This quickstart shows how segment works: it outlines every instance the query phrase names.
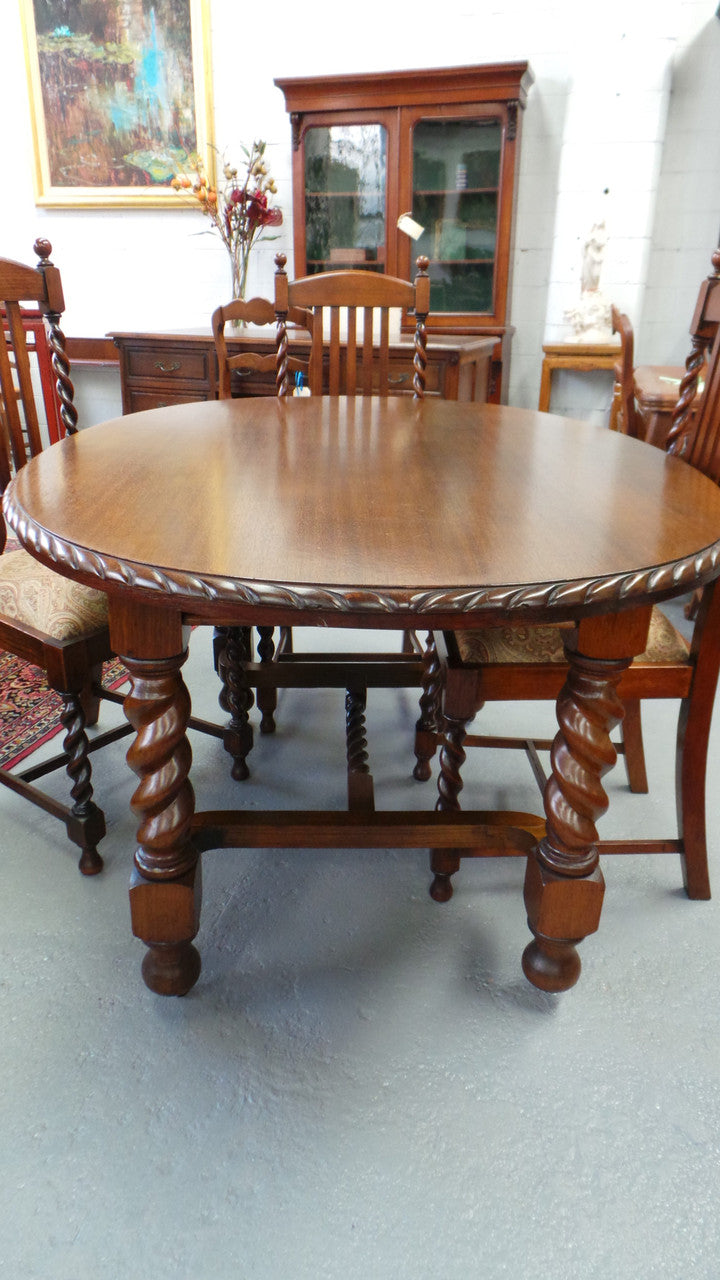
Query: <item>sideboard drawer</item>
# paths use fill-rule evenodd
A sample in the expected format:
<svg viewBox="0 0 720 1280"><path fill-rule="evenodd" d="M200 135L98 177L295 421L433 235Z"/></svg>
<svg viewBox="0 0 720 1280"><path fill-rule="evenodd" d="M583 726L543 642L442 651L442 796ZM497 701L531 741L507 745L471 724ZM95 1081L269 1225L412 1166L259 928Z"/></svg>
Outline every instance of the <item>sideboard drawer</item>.
<svg viewBox="0 0 720 1280"><path fill-rule="evenodd" d="M190 402L201 402L207 400L208 396L201 392L178 391L177 393L159 388L155 390L143 390L130 387L127 391L124 412L136 412Z"/></svg>
<svg viewBox="0 0 720 1280"><path fill-rule="evenodd" d="M413 393L414 365L412 359L395 360L391 359L389 363L388 383L390 394L399 394L403 392ZM441 369L439 363L429 358L427 362L425 373L425 390L427 394L437 393L440 388L440 381Z"/></svg>
<svg viewBox="0 0 720 1280"><path fill-rule="evenodd" d="M129 347L126 352L128 377L140 380L170 379L174 381L193 381L207 385L210 376L209 359L211 352L197 348L189 350L179 347L173 350L166 345L155 347Z"/></svg>
<svg viewBox="0 0 720 1280"><path fill-rule="evenodd" d="M414 367L412 359L404 356L389 360L388 367L387 383L384 390L391 395L413 394ZM429 359L426 368L425 389L428 394L436 394L441 390L442 376L442 365ZM380 364L377 360L373 365L372 374L372 385L373 395L382 393ZM345 394L346 390L344 371L341 371L341 394ZM326 361L324 372L324 383L326 387L329 383L329 373ZM361 369L358 363L357 378L357 388L361 388Z"/></svg>

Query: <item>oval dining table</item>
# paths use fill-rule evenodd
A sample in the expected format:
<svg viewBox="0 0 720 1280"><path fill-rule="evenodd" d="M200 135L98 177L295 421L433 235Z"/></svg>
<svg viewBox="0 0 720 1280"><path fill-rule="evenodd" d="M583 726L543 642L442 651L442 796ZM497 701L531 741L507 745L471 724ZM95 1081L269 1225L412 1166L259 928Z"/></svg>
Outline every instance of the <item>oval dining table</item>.
<svg viewBox="0 0 720 1280"><path fill-rule="evenodd" d="M652 604L714 580L720 573L720 491L696 469L637 440L558 416L500 406L394 398L255 398L175 405L127 415L67 437L24 466L5 493L4 514L23 545L46 566L108 593L111 642L132 677L124 711L136 731L127 759L140 780L131 804L139 823L130 894L133 931L146 943L143 979L160 994L184 994L199 976L200 853L218 847L483 847L489 856L511 852L526 856L525 900L532 937L522 958L525 975L539 988L562 991L577 981L577 943L598 928L603 891L595 822L608 805L601 778L616 758L609 734L624 714L615 691L621 672L645 647ZM461 810L452 786L452 754L441 752L440 795L433 812L257 811L242 803L252 782L239 784L237 810L198 811L191 780L190 697L181 674L192 626L327 626L431 630L562 621L575 623L557 742L565 766L546 783L543 830L525 830L500 815Z"/></svg>

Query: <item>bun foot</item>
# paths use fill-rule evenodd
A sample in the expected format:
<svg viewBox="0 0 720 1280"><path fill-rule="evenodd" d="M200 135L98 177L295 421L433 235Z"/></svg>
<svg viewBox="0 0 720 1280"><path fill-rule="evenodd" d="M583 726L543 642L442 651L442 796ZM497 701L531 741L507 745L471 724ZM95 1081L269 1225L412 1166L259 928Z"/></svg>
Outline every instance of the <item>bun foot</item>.
<svg viewBox="0 0 720 1280"><path fill-rule="evenodd" d="M431 766L429 760L424 760L418 759L413 771L413 779L423 782L427 781L431 778L432 772Z"/></svg>
<svg viewBox="0 0 720 1280"><path fill-rule="evenodd" d="M577 983L581 970L581 961L575 946L570 942L535 938L525 949L522 959L522 965L525 976L535 987L548 992L560 992L570 989Z"/></svg>
<svg viewBox="0 0 720 1280"><path fill-rule="evenodd" d="M449 901L453 895L453 887L450 874L444 873L436 873L429 890L430 896L436 901L441 903Z"/></svg>
<svg viewBox="0 0 720 1280"><path fill-rule="evenodd" d="M196 948L191 943L182 943L177 945L153 946L147 952L142 963L142 976L148 988L157 994L183 996L195 985L201 970L201 958Z"/></svg>
<svg viewBox="0 0 720 1280"><path fill-rule="evenodd" d="M235 760L232 766L231 773L231 777L237 781L243 781L249 778L250 774L250 771L245 760Z"/></svg>
<svg viewBox="0 0 720 1280"><path fill-rule="evenodd" d="M85 876L92 876L101 872L104 866L103 859L94 847L83 848L78 864L80 872Z"/></svg>

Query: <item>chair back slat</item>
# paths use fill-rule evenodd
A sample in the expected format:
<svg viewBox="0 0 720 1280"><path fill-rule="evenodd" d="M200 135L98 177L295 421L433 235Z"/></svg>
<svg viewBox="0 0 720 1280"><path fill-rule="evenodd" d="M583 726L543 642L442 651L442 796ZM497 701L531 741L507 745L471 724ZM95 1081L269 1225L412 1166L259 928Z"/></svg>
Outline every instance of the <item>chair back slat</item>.
<svg viewBox="0 0 720 1280"><path fill-rule="evenodd" d="M22 407L27 445L29 456L35 456L42 451L43 443L41 438L26 334L20 307L16 302L7 301L5 307L12 351L12 363L17 381L17 404ZM22 466L27 459L24 447L22 461L16 461L17 466ZM18 436L17 442L19 446L25 442ZM2 395L5 400L5 387Z"/></svg>
<svg viewBox="0 0 720 1280"><path fill-rule="evenodd" d="M389 391L389 310L383 307L380 318L381 328L379 349L380 395L386 397Z"/></svg>
<svg viewBox="0 0 720 1280"><path fill-rule="evenodd" d="M318 313L311 312L313 319L312 340L310 360L309 383L312 396L322 395L323 383L324 343L322 310ZM280 328L283 322L279 319L278 323Z"/></svg>
<svg viewBox="0 0 720 1280"><path fill-rule="evenodd" d="M347 308L346 368L346 395L355 397L357 389L357 312L355 307Z"/></svg>
<svg viewBox="0 0 720 1280"><path fill-rule="evenodd" d="M341 352L340 341L340 307L333 305L329 307L330 321L329 344L329 392L331 396L337 397L340 393ZM318 325L322 324L322 313L316 309L315 318Z"/></svg>
<svg viewBox="0 0 720 1280"><path fill-rule="evenodd" d="M371 395L373 390L373 373L374 339L373 327L374 319L374 311L370 308L363 308L363 339L361 365L361 383L363 396ZM378 349L378 357L380 362L385 361L385 366L387 370L387 352L382 349L382 340ZM378 389L381 395L383 383L381 379Z"/></svg>
<svg viewBox="0 0 720 1280"><path fill-rule="evenodd" d="M20 393L16 384L15 360L16 354L10 340L10 335L3 325L0 329L0 411L2 415L3 430L6 437L9 452L15 471L24 465L29 455L29 450L26 445L20 409Z"/></svg>
<svg viewBox="0 0 720 1280"><path fill-rule="evenodd" d="M73 404L74 390L70 378L64 336L59 326L64 300L59 270L50 262L51 244L45 240L36 240L34 248L40 262L34 267L0 257L0 426L2 437L2 449L0 459L0 483L4 489L11 474L44 448L57 433L57 423L48 424L45 438L38 411L37 395L42 393L39 366L36 370L30 357L36 353L38 311L44 319L51 367L55 376L61 434L76 431L77 413ZM24 308L32 307L33 329Z"/></svg>
<svg viewBox="0 0 720 1280"><path fill-rule="evenodd" d="M410 310L415 316L413 395L417 398L424 397L427 341L425 323L429 308L428 258L418 258L419 274L414 283L394 277L361 270L331 271L289 281L285 270L286 256L276 255L275 306L279 326L283 325L292 304L312 310L314 325L309 379L312 395L323 393L323 347L325 360L326 388L330 396L380 395L384 397L390 393L390 309ZM358 332L359 322L362 326L362 338Z"/></svg>

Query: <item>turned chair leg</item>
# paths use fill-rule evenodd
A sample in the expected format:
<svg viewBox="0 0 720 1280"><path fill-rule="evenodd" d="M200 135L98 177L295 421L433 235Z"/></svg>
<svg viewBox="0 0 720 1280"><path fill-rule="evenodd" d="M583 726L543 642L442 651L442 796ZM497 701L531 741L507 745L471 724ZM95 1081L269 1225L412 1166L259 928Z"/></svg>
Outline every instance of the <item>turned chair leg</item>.
<svg viewBox="0 0 720 1280"><path fill-rule="evenodd" d="M277 706L277 689L273 684L258 687L256 699L258 709L261 713L260 732L264 734L274 733L276 726L274 717ZM273 636L274 628L267 626L258 626L258 653L261 662L270 672L275 658L275 645Z"/></svg>
<svg viewBox="0 0 720 1280"><path fill-rule="evenodd" d="M228 628L223 626L214 627L213 634L213 661L215 670L223 680L224 652L227 641ZM223 694L221 693L219 700L222 708L225 712L228 708L222 705Z"/></svg>
<svg viewBox="0 0 720 1280"><path fill-rule="evenodd" d="M683 876L688 896L693 899L709 899L711 895L707 854L706 815L706 781L709 738L720 663L720 652L717 645L701 641L707 629L713 636L720 625L720 589L715 583L704 589L699 601L693 643L696 659L690 693L681 702L676 744L676 796L678 831L683 847Z"/></svg>
<svg viewBox="0 0 720 1280"><path fill-rule="evenodd" d="M235 780L244 780L250 777L246 759L253 747L253 730L249 720L249 711L253 703L252 691L247 682L245 664L248 655L247 638L247 628L226 628L225 642L219 655L218 668L222 683L219 699L220 706L231 717L223 736L223 746L233 760L231 775Z"/></svg>
<svg viewBox="0 0 720 1280"><path fill-rule="evenodd" d="M419 701L420 716L416 722L414 752L416 759L413 776L417 781L427 781L431 776L431 767L430 762L435 754L441 721L442 668L438 656L434 637L431 631L427 636L423 654L422 691Z"/></svg>
<svg viewBox="0 0 720 1280"><path fill-rule="evenodd" d="M91 668L80 695L86 726L93 726L97 724L99 717L101 699L99 691L102 683L102 663L98 663Z"/></svg>
<svg viewBox="0 0 720 1280"><path fill-rule="evenodd" d="M218 698L219 707L229 715L230 709L228 686L228 665L226 653L228 637L232 628L224 627L215 627L213 634L213 660L215 669L221 681L221 688ZM240 628L242 636L243 661L249 661L252 656L252 637L250 628ZM252 691L248 687L248 695L250 699L247 709L251 709L254 702Z"/></svg>
<svg viewBox="0 0 720 1280"><path fill-rule="evenodd" d="M704 708L690 707L688 698L682 703L678 732L678 751L676 781L678 829L683 846L682 862L684 882L688 898L706 900L711 897L707 852L706 811L705 801L709 721Z"/></svg>
<svg viewBox="0 0 720 1280"><path fill-rule="evenodd" d="M81 850L79 868L82 874L89 876L99 873L103 867L103 861L96 846L106 833L104 814L94 802L88 748L89 744L85 728L85 718L81 693L61 690L62 704L60 717L65 733L63 748L67 756L66 772L71 783L72 804L66 822L69 837Z"/></svg>
<svg viewBox="0 0 720 1280"><path fill-rule="evenodd" d="M438 779L438 798L435 811L452 811L460 809L459 796L463 786L461 769L466 757L463 745L469 723L476 713L476 681L473 675L449 668L446 673L442 712L443 731L440 753L440 771ZM430 868L434 876L429 892L435 901L446 902L453 896L451 877L459 868L462 854L457 848L431 849Z"/></svg>

